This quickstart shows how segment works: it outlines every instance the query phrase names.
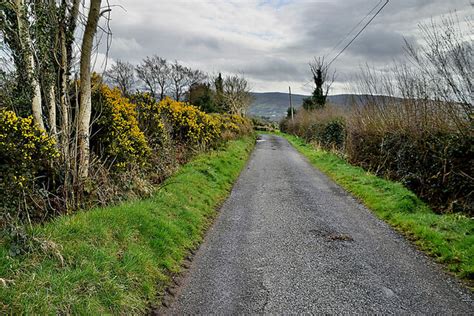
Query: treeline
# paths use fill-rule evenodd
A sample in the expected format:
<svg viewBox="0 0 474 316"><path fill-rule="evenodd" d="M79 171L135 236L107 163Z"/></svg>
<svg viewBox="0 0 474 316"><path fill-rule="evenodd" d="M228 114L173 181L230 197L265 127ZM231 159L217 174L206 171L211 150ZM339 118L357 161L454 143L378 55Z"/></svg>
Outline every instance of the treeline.
<svg viewBox="0 0 474 316"><path fill-rule="evenodd" d="M105 84L101 76L90 71L94 40L101 18L110 14L110 6L102 7L102 0L91 0L87 8L82 1L40 1L17 0L1 2L1 28L6 51L13 59L0 78L0 228L10 227L17 237L16 223L42 221L59 214L69 213L78 209L114 202L128 197L150 194L158 184L197 152L219 146L229 140L251 132L251 123L243 117L248 101L248 85L245 78L238 76L212 78L212 85L202 71L194 71L175 62L171 64L158 57L145 58L142 64L135 67L123 62L117 62L105 75L109 84ZM140 80L146 91L135 89L135 77ZM200 109L182 100L196 102ZM78 53L74 48L75 42L81 48ZM82 23L84 32L78 32Z"/></svg>
<svg viewBox="0 0 474 316"><path fill-rule="evenodd" d="M352 163L378 174L401 182L420 196L439 212L462 212L471 216L474 214L474 150L473 146L474 140L473 120L474 116L473 95L473 44L465 38L472 37L472 29L463 28L456 16L450 16L420 27L424 43L418 46L406 43L407 62L397 62L389 71L379 72L369 67L361 69L357 89L364 97L355 101L352 109L345 110L329 105L320 109L299 111L292 120L288 118L282 122L281 127L284 131L295 134L328 149L337 151Z"/></svg>
<svg viewBox="0 0 474 316"><path fill-rule="evenodd" d="M140 64L135 66L129 62L117 60L108 71L104 73L105 80L110 84L119 87L125 96L137 90L146 90L157 99L162 100L167 96L179 101L186 101L209 113L225 113L244 114L252 101L248 82L243 76L233 75L222 77L221 72L216 76L211 76L200 70L196 70L181 64L177 61L171 62L156 55L145 57Z"/></svg>

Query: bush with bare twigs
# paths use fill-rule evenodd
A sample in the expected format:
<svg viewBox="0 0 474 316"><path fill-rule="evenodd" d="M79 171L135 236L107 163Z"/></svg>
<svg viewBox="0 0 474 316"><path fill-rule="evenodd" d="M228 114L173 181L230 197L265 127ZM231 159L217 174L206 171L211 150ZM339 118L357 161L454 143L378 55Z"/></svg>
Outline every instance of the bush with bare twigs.
<svg viewBox="0 0 474 316"><path fill-rule="evenodd" d="M346 118L348 113L342 109L328 104L325 108L318 109L309 111L302 109L295 114L293 120L290 117L283 121L280 127L282 131L296 135L303 138L307 141L316 143L323 148L331 150L334 149L342 151L345 145L346 127Z"/></svg>

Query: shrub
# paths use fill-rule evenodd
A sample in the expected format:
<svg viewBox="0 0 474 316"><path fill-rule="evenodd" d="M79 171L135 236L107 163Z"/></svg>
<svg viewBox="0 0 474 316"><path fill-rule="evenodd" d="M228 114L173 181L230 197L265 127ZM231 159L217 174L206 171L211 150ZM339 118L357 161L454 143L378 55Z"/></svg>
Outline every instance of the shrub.
<svg viewBox="0 0 474 316"><path fill-rule="evenodd" d="M214 116L209 115L193 106L187 103L175 101L169 98L166 98L157 105L159 113L160 113L165 121L170 124L172 137L179 142L187 144L191 146L199 146L206 147L211 145L217 141L220 135L219 120Z"/></svg>
<svg viewBox="0 0 474 316"><path fill-rule="evenodd" d="M292 117L292 113L294 116L297 112L295 108L293 107L288 107L287 110L287 116L285 117L290 118Z"/></svg>
<svg viewBox="0 0 474 316"><path fill-rule="evenodd" d="M249 134L252 130L252 122L248 119L236 114L214 114L214 117L220 121L220 127L221 139L226 140L235 139L241 136Z"/></svg>
<svg viewBox="0 0 474 316"><path fill-rule="evenodd" d="M250 122L254 130L258 131L262 131L273 132L279 129L279 125L278 122L272 121L268 118L259 116L259 117L254 116L250 118Z"/></svg>
<svg viewBox="0 0 474 316"><path fill-rule="evenodd" d="M280 125L281 130L298 136L303 138L309 142L315 142L327 149L333 149L342 150L345 144L346 126L345 120L347 115L343 111L332 106L328 106L322 109L313 110L309 111L305 110L299 110L292 121L289 117L282 121Z"/></svg>
<svg viewBox="0 0 474 316"><path fill-rule="evenodd" d="M164 119L160 109L159 104L150 93L138 92L131 96L131 102L135 104L137 112L138 123L141 131L143 131L148 142L153 149L159 149L169 144L170 140L170 136L165 125Z"/></svg>
<svg viewBox="0 0 474 316"><path fill-rule="evenodd" d="M123 96L118 88L111 89L105 85L101 85L98 92L96 107L100 107L100 114L94 127L97 134L93 143L95 149L100 155L112 160L115 167L119 170L135 165L142 166L146 164L150 151L149 147L143 132L140 130L137 118L136 106Z"/></svg>
<svg viewBox="0 0 474 316"><path fill-rule="evenodd" d="M221 114L207 114L192 105L167 98L158 103L149 93L137 93L131 96L131 101L136 105L140 129L144 132L148 142L153 149L151 160L152 166L159 174L154 182L158 182L175 169L177 163L185 163L196 148L204 149L215 146L221 141L232 139L248 134L253 128L248 120L239 115Z"/></svg>
<svg viewBox="0 0 474 316"><path fill-rule="evenodd" d="M344 145L345 137L345 121L341 118L335 118L331 120L321 124L317 127L320 127L316 130L315 137L324 147L329 148L333 147L337 149L342 149Z"/></svg>
<svg viewBox="0 0 474 316"><path fill-rule="evenodd" d="M17 116L13 111L0 110L0 207L1 215L0 222L8 214L13 217L20 219L32 219L44 217L48 210L43 207L37 208L27 208L27 205L32 206L32 199L36 198L34 195L36 190L40 188L44 190L48 185L47 181L53 173L52 163L60 156L54 141L44 131L38 128L31 117L22 118Z"/></svg>

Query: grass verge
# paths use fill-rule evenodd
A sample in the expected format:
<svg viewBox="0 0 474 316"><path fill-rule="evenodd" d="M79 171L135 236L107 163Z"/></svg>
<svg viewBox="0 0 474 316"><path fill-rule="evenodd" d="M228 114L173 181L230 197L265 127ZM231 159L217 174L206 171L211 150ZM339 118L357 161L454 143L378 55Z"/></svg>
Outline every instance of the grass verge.
<svg viewBox="0 0 474 316"><path fill-rule="evenodd" d="M254 137L248 137L230 142L225 149L200 155L191 162L181 167L177 174L169 178L151 198L126 202L112 207L100 208L60 217L49 223L32 227L28 232L30 243L36 244L31 252L11 257L12 245L3 240L0 246L0 278L4 285L0 284L0 312L7 314L15 313L30 314L129 314L144 313L150 301L156 300L157 293L163 291L169 280L169 274L179 272L181 262L189 250L198 245L216 213L217 206L224 200L245 164L254 143Z"/></svg>
<svg viewBox="0 0 474 316"><path fill-rule="evenodd" d="M474 219L460 214L436 214L412 192L399 183L380 178L360 168L350 164L336 155L316 148L298 137L282 133L277 134L285 137L298 151L308 158L311 163L360 200L380 218L386 221L409 238L422 250L434 257L439 262L445 264L449 271L466 281L472 290L474 282Z"/></svg>

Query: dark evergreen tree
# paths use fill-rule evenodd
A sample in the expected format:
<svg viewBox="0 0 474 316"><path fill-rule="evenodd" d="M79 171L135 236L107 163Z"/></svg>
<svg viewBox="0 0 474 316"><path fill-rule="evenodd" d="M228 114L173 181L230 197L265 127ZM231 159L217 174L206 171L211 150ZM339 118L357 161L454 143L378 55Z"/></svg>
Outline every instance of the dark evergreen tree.
<svg viewBox="0 0 474 316"><path fill-rule="evenodd" d="M303 101L302 107L306 110L314 110L315 108L313 98L311 95L310 97L304 98Z"/></svg>
<svg viewBox="0 0 474 316"><path fill-rule="evenodd" d="M303 108L307 110L311 110L324 108L326 103L327 96L331 85L334 80L334 75L333 73L332 78L328 78L328 65L325 63L324 58L315 58L313 62L310 63L310 68L313 76L313 80L315 85L315 89L310 97L303 100Z"/></svg>
<svg viewBox="0 0 474 316"><path fill-rule="evenodd" d="M189 90L188 95L187 101L193 105L199 107L203 111L209 113L215 113L220 112L218 107L216 106L214 94L210 87L210 85L206 83L198 83L192 85Z"/></svg>
<svg viewBox="0 0 474 316"><path fill-rule="evenodd" d="M214 81L215 91L214 99L215 107L219 110L217 111L221 113L225 111L224 92L224 81L220 72Z"/></svg>
<svg viewBox="0 0 474 316"><path fill-rule="evenodd" d="M326 66L322 63L318 63L313 66L312 67L313 79L316 87L315 88L312 95L312 102L315 109L324 108L326 102L327 92L323 91L323 84L325 83L326 71L324 68Z"/></svg>

